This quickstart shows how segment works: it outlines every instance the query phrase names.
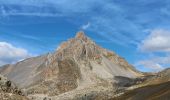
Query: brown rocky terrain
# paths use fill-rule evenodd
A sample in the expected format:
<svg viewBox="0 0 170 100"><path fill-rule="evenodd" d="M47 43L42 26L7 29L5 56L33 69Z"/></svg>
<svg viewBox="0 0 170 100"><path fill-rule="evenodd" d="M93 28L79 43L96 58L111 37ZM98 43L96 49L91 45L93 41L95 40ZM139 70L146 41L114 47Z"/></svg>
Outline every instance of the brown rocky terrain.
<svg viewBox="0 0 170 100"><path fill-rule="evenodd" d="M10 80L7 80L7 78L2 76L1 74L0 77L0 100L27 100L29 99L25 97L23 93L19 88L18 90L18 86L17 88Z"/></svg>

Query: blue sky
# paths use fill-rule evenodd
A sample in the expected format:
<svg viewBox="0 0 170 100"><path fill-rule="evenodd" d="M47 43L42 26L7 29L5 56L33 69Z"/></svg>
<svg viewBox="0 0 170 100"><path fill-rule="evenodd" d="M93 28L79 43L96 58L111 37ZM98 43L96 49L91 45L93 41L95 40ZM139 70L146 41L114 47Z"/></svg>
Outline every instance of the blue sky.
<svg viewBox="0 0 170 100"><path fill-rule="evenodd" d="M168 67L170 67L170 22L170 0L103 0L60 0L0 0L0 65L8 63L13 63L19 60L29 57L47 53L48 52L53 52L61 42L75 36L76 32L80 30L84 30L87 36L93 39L95 42L103 47L114 51L121 56L125 58L128 62L132 64L138 69L142 71L158 71Z"/></svg>

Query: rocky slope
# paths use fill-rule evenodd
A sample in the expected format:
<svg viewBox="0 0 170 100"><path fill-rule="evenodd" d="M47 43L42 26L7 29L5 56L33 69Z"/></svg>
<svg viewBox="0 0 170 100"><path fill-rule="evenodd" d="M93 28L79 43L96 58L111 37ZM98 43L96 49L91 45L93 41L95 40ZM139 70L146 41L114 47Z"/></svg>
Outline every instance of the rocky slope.
<svg viewBox="0 0 170 100"><path fill-rule="evenodd" d="M51 53L41 56L27 59L16 64L4 66L0 71L0 73L6 76L27 92L30 96L34 97L34 94L39 94L39 98L42 98L41 94L48 96L52 96L55 98L54 100L62 98L64 99L72 98L74 94L77 96L76 94L83 91L82 95L91 94L91 92L98 94L102 93L105 91L109 91L108 94L114 92L116 86L115 83L119 82L114 77L125 77L134 79L144 75L133 68L126 60L120 57L115 53L111 51L104 49L98 45L89 38L82 32L78 32L75 38L70 39L67 41L62 43L57 49L54 53ZM38 95L35 96L38 97Z"/></svg>
<svg viewBox="0 0 170 100"><path fill-rule="evenodd" d="M0 76L0 100L27 100L29 99L25 97L22 91L15 86L10 80L7 80L7 78L2 76L1 74Z"/></svg>

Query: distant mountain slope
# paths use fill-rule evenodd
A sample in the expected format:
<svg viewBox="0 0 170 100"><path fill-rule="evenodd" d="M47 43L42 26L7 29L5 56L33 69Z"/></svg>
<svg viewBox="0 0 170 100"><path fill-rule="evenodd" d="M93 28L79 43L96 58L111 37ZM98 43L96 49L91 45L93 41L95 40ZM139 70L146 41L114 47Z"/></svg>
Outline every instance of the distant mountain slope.
<svg viewBox="0 0 170 100"><path fill-rule="evenodd" d="M150 85L158 84L170 81L170 68L169 68L167 69L166 69L157 73L154 74L150 76L146 76L146 80L142 83L143 86Z"/></svg>
<svg viewBox="0 0 170 100"><path fill-rule="evenodd" d="M138 88L127 92L119 97L112 99L110 100L169 100L170 98L170 81L167 82L155 85L150 85L143 87Z"/></svg>
<svg viewBox="0 0 170 100"><path fill-rule="evenodd" d="M7 79L9 79L14 82L19 86L23 88L24 87L29 86L29 85L34 83L35 80L35 82L40 80L40 78L35 78L39 75L39 71L38 73L37 69L39 66L43 66L45 62L45 60L47 56L48 55L44 55L42 56L36 57L27 59L23 61L19 62L15 64L9 65L5 65L5 66L1 68L0 73L5 76L9 78Z"/></svg>
<svg viewBox="0 0 170 100"><path fill-rule="evenodd" d="M25 60L13 65L7 65L3 67L0 71L0 73L6 76L13 81L19 86L26 89L29 94L45 94L51 96L59 95L66 92L71 91L83 90L87 88L91 88L89 92L98 87L102 89L108 89L113 90L114 86L112 85L117 81L113 78L116 76L120 76L132 78L136 78L144 75L138 71L125 60L113 52L102 48L95 43L82 32L78 32L75 38L70 39L67 41L62 43L57 49L54 53L50 53L42 56L31 58Z"/></svg>
<svg viewBox="0 0 170 100"><path fill-rule="evenodd" d="M170 98L170 68L166 69L157 73L150 73L147 74L142 78L145 79L138 84L135 84L118 93L119 94L115 95L115 98L110 100L126 100L124 99L129 100L169 100ZM127 83L130 84L130 82ZM142 79L141 77L140 79Z"/></svg>

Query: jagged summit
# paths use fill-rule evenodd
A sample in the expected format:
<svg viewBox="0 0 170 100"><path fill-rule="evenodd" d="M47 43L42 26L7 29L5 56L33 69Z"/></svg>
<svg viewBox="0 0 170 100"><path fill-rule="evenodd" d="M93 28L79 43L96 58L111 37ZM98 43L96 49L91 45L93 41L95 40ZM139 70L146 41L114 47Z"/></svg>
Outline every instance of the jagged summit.
<svg viewBox="0 0 170 100"><path fill-rule="evenodd" d="M111 51L107 50L96 44L93 40L86 36L84 32L83 31L79 31L74 38L69 39L69 40L62 43L61 44L58 48L55 54L55 57L62 59L70 57L71 59L71 57L75 59L75 60L79 60L80 61L85 59L88 60L98 60L99 63L102 62L102 58L105 57L110 60L116 64L120 65L126 68L130 68L133 69L133 68L130 64L129 65L127 61L119 56L115 53Z"/></svg>
<svg viewBox="0 0 170 100"><path fill-rule="evenodd" d="M84 31L80 31L76 33L75 39L81 40L85 42L92 42L92 40L89 40L91 39L87 36L86 35Z"/></svg>
<svg viewBox="0 0 170 100"><path fill-rule="evenodd" d="M87 37L84 32L85 31L79 31L78 33L77 31L75 38L82 39L82 38L86 38Z"/></svg>
<svg viewBox="0 0 170 100"><path fill-rule="evenodd" d="M93 41L89 39L91 38L87 37L83 31L80 31L76 33L75 37L70 39L67 41L61 43L61 44L57 49L57 51L60 51L66 48L71 48L69 47L77 46L77 47L84 44L84 42L88 43L92 43Z"/></svg>

